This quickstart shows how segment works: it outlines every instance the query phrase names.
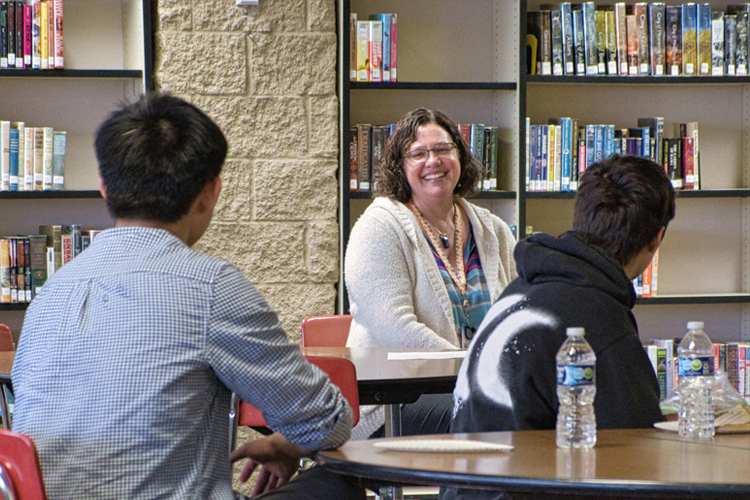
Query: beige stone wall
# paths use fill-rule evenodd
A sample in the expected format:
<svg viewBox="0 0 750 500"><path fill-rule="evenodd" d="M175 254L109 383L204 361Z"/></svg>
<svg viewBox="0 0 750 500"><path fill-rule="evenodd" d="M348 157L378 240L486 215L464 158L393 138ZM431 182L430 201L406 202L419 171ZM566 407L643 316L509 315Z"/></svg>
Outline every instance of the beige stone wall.
<svg viewBox="0 0 750 500"><path fill-rule="evenodd" d="M334 313L338 270L337 180L338 128L336 86L335 0L260 0L260 7L238 8L235 0L156 0L155 73L157 87L191 101L210 115L221 127L229 141L229 156L222 175L224 189L208 232L197 244L197 249L219 256L238 266L260 290L278 314L291 340L299 341L299 325L305 316ZM235 482L236 489L250 495L251 486ZM255 437L242 432L238 442Z"/></svg>
<svg viewBox="0 0 750 500"><path fill-rule="evenodd" d="M304 316L334 313L338 267L337 184L338 133L337 129L335 0L260 0L260 7L236 7L236 0L158 0L155 30L155 72L157 87L189 100L208 113L219 124L229 141L229 157L222 176L224 189L211 226L197 246L201 250L221 257L237 265L265 296L272 307L276 309L291 339L299 340L299 325Z"/></svg>

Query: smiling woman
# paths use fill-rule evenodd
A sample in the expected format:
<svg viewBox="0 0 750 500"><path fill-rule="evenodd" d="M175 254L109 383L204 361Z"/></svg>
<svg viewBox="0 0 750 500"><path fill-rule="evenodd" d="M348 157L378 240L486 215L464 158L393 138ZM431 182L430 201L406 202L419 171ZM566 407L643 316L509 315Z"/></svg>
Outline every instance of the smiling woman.
<svg viewBox="0 0 750 500"><path fill-rule="evenodd" d="M455 123L439 111L419 108L404 116L386 144L383 163L375 167L375 200L353 227L345 257L345 282L350 298L352 320L348 346L361 346L465 349L490 306L516 274L513 252L515 240L506 223L486 210L467 202L464 197L473 195L482 169L473 158ZM402 410L403 435L447 432L452 408L451 394L422 398ZM352 435L356 438L364 438L382 433L383 415L381 407L362 408L362 419Z"/></svg>

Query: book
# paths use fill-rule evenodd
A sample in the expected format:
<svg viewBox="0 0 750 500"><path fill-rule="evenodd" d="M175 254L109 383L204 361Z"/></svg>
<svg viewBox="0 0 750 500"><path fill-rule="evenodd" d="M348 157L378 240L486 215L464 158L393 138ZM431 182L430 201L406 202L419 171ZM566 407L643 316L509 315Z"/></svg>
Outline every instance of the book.
<svg viewBox="0 0 750 500"><path fill-rule="evenodd" d="M648 342L664 349L665 353L665 357L666 371L665 375L666 385L666 394L670 395L675 385L677 367L675 361L675 348L673 339L659 339L653 338L648 340Z"/></svg>
<svg viewBox="0 0 750 500"><path fill-rule="evenodd" d="M385 143L387 139L387 133L389 129L388 125L383 126L373 126L372 130L371 147L370 172L371 189L374 189L375 172L377 171L383 160L385 149Z"/></svg>
<svg viewBox="0 0 750 500"><path fill-rule="evenodd" d="M560 118L550 118L549 123L560 127L560 185L559 190L566 192L571 190L572 154L573 137L572 139L573 120L569 117L562 117Z"/></svg>
<svg viewBox="0 0 750 500"><path fill-rule="evenodd" d="M658 288L659 254L659 248L657 248L652 259L651 264L651 296L654 297L658 296Z"/></svg>
<svg viewBox="0 0 750 500"><path fill-rule="evenodd" d="M0 302L5 303L12 303L11 288L11 264L10 243L10 239L6 238L0 238Z"/></svg>
<svg viewBox="0 0 750 500"><path fill-rule="evenodd" d="M618 75L623 76L628 75L627 50L628 45L627 38L626 7L624 2L618 2L614 4L615 25L616 29L617 47Z"/></svg>
<svg viewBox="0 0 750 500"><path fill-rule="evenodd" d="M575 75L586 75L586 57L585 44L584 21L582 9L580 5L571 5L573 24L574 54L574 59Z"/></svg>
<svg viewBox="0 0 750 500"><path fill-rule="evenodd" d="M54 23L54 0L44 0L48 3L47 30L47 39L48 69L54 69L54 52L55 48L54 33L55 28Z"/></svg>
<svg viewBox="0 0 750 500"><path fill-rule="evenodd" d="M53 133L54 131L52 127L42 127L43 135L43 190L52 190L52 182L53 172L52 168L53 154L53 141L54 137Z"/></svg>
<svg viewBox="0 0 750 500"><path fill-rule="evenodd" d="M359 138L357 125L349 127L349 188L352 192L358 190L358 167L359 163L358 156L359 151L358 144L358 138Z"/></svg>
<svg viewBox="0 0 750 500"><path fill-rule="evenodd" d="M682 189L683 185L682 170L682 138L664 138L664 161L665 171L670 179L671 182L674 189Z"/></svg>
<svg viewBox="0 0 750 500"><path fill-rule="evenodd" d="M688 122L676 125L675 135L679 137L691 137L693 140L693 159L692 163L693 167L693 177L692 181L694 185L694 189L700 189L701 184L700 167L700 157L699 134L698 122Z"/></svg>
<svg viewBox="0 0 750 500"><path fill-rule="evenodd" d="M6 191L10 189L10 135L11 121L0 121L0 190Z"/></svg>
<svg viewBox="0 0 750 500"><path fill-rule="evenodd" d="M64 40L63 17L63 0L53 0L53 49L50 55L50 67L54 67L56 69L64 69Z"/></svg>
<svg viewBox="0 0 750 500"><path fill-rule="evenodd" d="M606 37L606 28L605 13L602 7L597 7L594 14L596 35L597 73L601 75L607 75L607 67L606 46L607 42Z"/></svg>
<svg viewBox="0 0 750 500"><path fill-rule="evenodd" d="M41 17L42 13L41 0L31 0L31 6L33 10L32 25L32 69L41 69L42 48Z"/></svg>
<svg viewBox="0 0 750 500"><path fill-rule="evenodd" d="M683 189L690 190L696 189L695 185L694 168L694 141L692 137L683 137L683 153L682 157L683 175Z"/></svg>
<svg viewBox="0 0 750 500"><path fill-rule="evenodd" d="M549 11L550 19L551 63L552 67L552 75L557 76L562 76L564 72L563 63L563 43L562 20L562 14L560 8L556 8Z"/></svg>
<svg viewBox="0 0 750 500"><path fill-rule="evenodd" d="M390 57L391 67L390 81L395 82L397 81L397 27L398 26L397 19L397 13L391 13L391 53Z"/></svg>
<svg viewBox="0 0 750 500"><path fill-rule="evenodd" d="M49 0L41 0L40 5L40 69L49 69Z"/></svg>
<svg viewBox="0 0 750 500"><path fill-rule="evenodd" d="M35 127L24 127L24 187L26 191L32 191L35 189L34 184L34 169L35 151L34 149Z"/></svg>
<svg viewBox="0 0 750 500"><path fill-rule="evenodd" d="M666 21L665 17L666 13L666 5L661 2L649 4L649 36L651 49L650 53L651 73L654 76L664 76L666 73Z"/></svg>
<svg viewBox="0 0 750 500"><path fill-rule="evenodd" d="M666 398L667 392L667 375L666 348L653 344L646 344L644 347L657 379L659 386L659 398L661 402Z"/></svg>
<svg viewBox="0 0 750 500"><path fill-rule="evenodd" d="M47 277L47 235L39 234L41 235L29 235L31 276L31 288L32 298L39 292L46 281Z"/></svg>
<svg viewBox="0 0 750 500"><path fill-rule="evenodd" d="M618 62L617 58L618 54L617 47L617 37L614 7L608 6L604 8L605 34L605 39L606 43L605 50L605 56L607 71L607 75L618 75Z"/></svg>
<svg viewBox="0 0 750 500"><path fill-rule="evenodd" d="M17 239L12 237L7 238L8 244L8 248L9 254L8 265L10 297L10 302L14 303L18 303L17 273Z"/></svg>
<svg viewBox="0 0 750 500"><path fill-rule="evenodd" d="M708 3L698 3L696 6L697 32L697 74L703 76L710 76L712 72L711 57L712 59L712 18L711 5Z"/></svg>
<svg viewBox="0 0 750 500"><path fill-rule="evenodd" d="M552 35L550 14L550 10L540 10L540 37L538 47L538 51L539 63L537 69L537 74L544 75L552 75Z"/></svg>
<svg viewBox="0 0 750 500"><path fill-rule="evenodd" d="M666 62L669 76L678 76L682 74L682 10L680 5L666 5L666 47L667 53Z"/></svg>
<svg viewBox="0 0 750 500"><path fill-rule="evenodd" d="M382 22L378 21L369 21L368 26L368 43L370 67L370 81L375 82L382 82L383 80L382 66L383 58L383 31Z"/></svg>
<svg viewBox="0 0 750 500"><path fill-rule="evenodd" d="M743 5L728 5L727 12L735 15L736 40L735 69L736 76L748 76L748 13L747 6Z"/></svg>
<svg viewBox="0 0 750 500"><path fill-rule="evenodd" d="M0 68L5 69L8 67L8 59L7 54L8 50L7 43L7 0L2 0L0 3Z"/></svg>
<svg viewBox="0 0 750 500"><path fill-rule="evenodd" d="M682 44L683 74L686 76L695 76L697 73L697 20L696 3L684 3L682 6Z"/></svg>
<svg viewBox="0 0 750 500"><path fill-rule="evenodd" d="M17 238L17 261L18 259L17 268L17 283L20 302L30 302L32 297L31 292L31 278L30 255L30 248L29 237L22 236Z"/></svg>
<svg viewBox="0 0 750 500"><path fill-rule="evenodd" d="M46 247L53 249L54 260L52 263L54 272L62 266L62 230L63 226L58 224L54 224L50 225L39 225L39 233L46 236ZM48 269L48 277L52 275L49 272L49 266Z"/></svg>
<svg viewBox="0 0 750 500"><path fill-rule="evenodd" d="M21 191L26 190L24 179L25 157L25 122L11 122L11 129L17 130L18 139L17 164L17 174L18 178L17 183L17 190Z"/></svg>
<svg viewBox="0 0 750 500"><path fill-rule="evenodd" d="M24 69L25 65L25 45L24 22L24 14L25 8L24 1L20 0L14 2L16 6L16 11L15 15L16 21L16 69Z"/></svg>
<svg viewBox="0 0 750 500"><path fill-rule="evenodd" d="M358 168L358 191L370 191L370 157L371 159L370 149L372 130L372 124L357 124L357 130L358 138L357 140L358 152L357 156L359 161Z"/></svg>
<svg viewBox="0 0 750 500"><path fill-rule="evenodd" d="M664 128L664 117L646 117L644 118L638 118L637 123L638 127L647 127L649 131L649 136L651 140L650 155L651 159L657 163L663 164L663 150Z"/></svg>
<svg viewBox="0 0 750 500"><path fill-rule="evenodd" d="M472 155L476 160L480 166L484 164L484 124L472 123L470 130L470 150ZM484 172L481 172L480 179L484 176Z"/></svg>
<svg viewBox="0 0 750 500"><path fill-rule="evenodd" d="M626 21L628 40L628 74L631 76L637 76L639 69L639 61L638 34L637 21L634 14L626 14Z"/></svg>
<svg viewBox="0 0 750 500"><path fill-rule="evenodd" d="M652 261L646 268L642 273L642 290L641 297L648 298L652 296L651 284L652 282Z"/></svg>
<svg viewBox="0 0 750 500"><path fill-rule="evenodd" d="M11 127L9 131L9 191L19 191L19 129Z"/></svg>
<svg viewBox="0 0 750 500"><path fill-rule="evenodd" d="M647 3L640 2L634 4L634 14L636 19L638 38L638 75L648 75L651 73L650 66L650 49L649 32L648 7Z"/></svg>
<svg viewBox="0 0 750 500"><path fill-rule="evenodd" d="M23 2L23 9L23 66L26 68L32 68L33 46L33 27L32 29L33 21L33 7L31 3Z"/></svg>
<svg viewBox="0 0 750 500"><path fill-rule="evenodd" d="M578 151L579 133L578 120L575 118L571 118L570 162L570 166L571 170L570 191L575 191L577 190L579 174L579 160Z"/></svg>
<svg viewBox="0 0 750 500"><path fill-rule="evenodd" d="M498 149L498 126L488 126L484 128L487 133L487 141L489 142L488 175L487 175L489 183L488 188L490 190L496 190L498 185L498 165L497 161Z"/></svg>
<svg viewBox="0 0 750 500"><path fill-rule="evenodd" d="M483 164L483 175L481 179L481 185L482 191L490 191L490 181L489 177L490 167L490 153L491 149L490 136L490 131L486 125L484 131L484 141Z"/></svg>
<svg viewBox="0 0 750 500"><path fill-rule="evenodd" d="M369 21L361 21L357 20L357 81L370 81L369 40Z"/></svg>
<svg viewBox="0 0 750 500"><path fill-rule="evenodd" d="M7 12L6 16L7 26L7 33L6 31L7 39L6 43L7 45L7 68L15 68L16 62L16 23L15 19L16 3L15 1L7 1Z"/></svg>
<svg viewBox="0 0 750 500"><path fill-rule="evenodd" d="M736 72L737 31L736 28L736 15L732 14L725 14L724 19L724 73L728 76L735 76Z"/></svg>
<svg viewBox="0 0 750 500"><path fill-rule="evenodd" d="M379 21L381 22L382 30L382 82L390 82L391 60L391 28L392 24L391 19L391 14L385 13L370 15L370 20Z"/></svg>
<svg viewBox="0 0 750 500"><path fill-rule="evenodd" d="M52 190L61 190L64 188L65 172L65 162L67 135L67 132L63 131L53 131L52 171Z"/></svg>
<svg viewBox="0 0 750 500"><path fill-rule="evenodd" d="M563 68L565 76L571 76L575 74L575 48L573 26L573 16L571 2L560 2L560 8L562 23L563 62Z"/></svg>
<svg viewBox="0 0 750 500"><path fill-rule="evenodd" d="M725 32L724 19L724 12L720 11L712 11L711 28L711 76L723 76L725 67L724 54L724 36Z"/></svg>
<svg viewBox="0 0 750 500"><path fill-rule="evenodd" d="M548 152L548 162L547 191L560 191L560 155L561 151L560 144L560 139L561 133L559 125L548 125L548 144L547 148Z"/></svg>
<svg viewBox="0 0 750 500"><path fill-rule="evenodd" d="M582 6L584 33L586 75L598 75L598 59L595 16L595 6L594 2L582 2Z"/></svg>
<svg viewBox="0 0 750 500"><path fill-rule="evenodd" d="M350 81L357 81L357 13L351 12L349 20L349 75Z"/></svg>
<svg viewBox="0 0 750 500"><path fill-rule="evenodd" d="M80 253L81 249L81 226L76 224L70 225L61 225L62 266L68 263Z"/></svg>

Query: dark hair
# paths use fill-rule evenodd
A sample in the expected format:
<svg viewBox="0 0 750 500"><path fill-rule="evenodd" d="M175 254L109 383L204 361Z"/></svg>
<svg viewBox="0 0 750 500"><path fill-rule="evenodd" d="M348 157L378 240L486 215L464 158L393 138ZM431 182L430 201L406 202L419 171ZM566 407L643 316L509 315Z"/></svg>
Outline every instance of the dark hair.
<svg viewBox="0 0 750 500"><path fill-rule="evenodd" d="M410 201L412 193L403 167L405 151L417 138L419 128L425 125L434 123L444 129L458 148L461 171L459 180L454 191L454 196L463 197L475 195L476 187L481 175L482 167L472 156L469 148L460 133L456 124L440 111L422 108L418 108L406 114L398 123L395 131L389 138L385 145L382 162L374 168L376 184L373 192L374 196L387 196L395 199L403 203Z"/></svg>
<svg viewBox="0 0 750 500"><path fill-rule="evenodd" d="M227 153L227 142L219 127L202 111L184 100L165 94L154 93L143 97L138 101L111 113L96 131L95 147L100 173L107 191L106 202L112 216L116 218L131 218L166 223L175 222L183 217L206 184L219 175Z"/></svg>
<svg viewBox="0 0 750 500"><path fill-rule="evenodd" d="M675 193L663 167L648 159L631 156L614 156L590 166L581 177L576 196L573 229L578 232L592 244L601 248L621 264L626 265L656 237L661 228L666 227L675 214Z"/></svg>

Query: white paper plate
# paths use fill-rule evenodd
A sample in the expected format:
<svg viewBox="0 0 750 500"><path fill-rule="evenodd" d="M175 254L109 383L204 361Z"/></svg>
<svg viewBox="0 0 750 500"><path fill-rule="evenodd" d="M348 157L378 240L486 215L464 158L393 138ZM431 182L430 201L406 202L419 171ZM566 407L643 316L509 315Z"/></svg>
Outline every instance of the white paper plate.
<svg viewBox="0 0 750 500"><path fill-rule="evenodd" d="M505 452L513 450L513 446L503 444L479 441L463 440L414 439L403 439L401 440L385 441L374 443L375 447L393 451L432 452Z"/></svg>

